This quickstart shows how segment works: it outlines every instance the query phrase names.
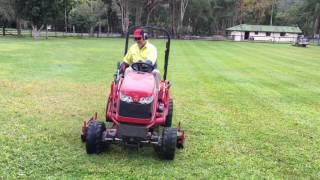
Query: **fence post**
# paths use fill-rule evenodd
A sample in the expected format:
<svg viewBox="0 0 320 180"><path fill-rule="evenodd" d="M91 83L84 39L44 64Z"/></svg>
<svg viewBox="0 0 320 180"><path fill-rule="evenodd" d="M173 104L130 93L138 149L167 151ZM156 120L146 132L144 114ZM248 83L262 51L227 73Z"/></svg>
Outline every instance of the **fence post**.
<svg viewBox="0 0 320 180"><path fill-rule="evenodd" d="M6 35L5 30L5 26L2 27L3 32L3 36L5 36Z"/></svg>

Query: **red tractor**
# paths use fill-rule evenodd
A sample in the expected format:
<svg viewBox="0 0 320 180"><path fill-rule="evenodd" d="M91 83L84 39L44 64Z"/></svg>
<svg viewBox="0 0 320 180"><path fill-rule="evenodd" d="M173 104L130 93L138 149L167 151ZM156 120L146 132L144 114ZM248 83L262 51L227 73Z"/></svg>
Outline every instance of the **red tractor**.
<svg viewBox="0 0 320 180"><path fill-rule="evenodd" d="M108 129L104 123L97 120L97 113L87 121L84 121L81 133L81 140L86 143L86 152L89 154L99 154L112 144L120 144L131 147L140 147L147 144L152 145L161 159L173 160L175 156L175 152L176 148L183 148L185 139L185 135L181 127L180 122L177 128L171 128L173 113L173 101L170 96L170 89L171 85L170 81L166 80L170 45L170 35L166 30L155 27L146 26L139 28L155 31L163 32L167 37L164 64L164 72L163 79L158 86L152 72L154 68L152 65L142 62L131 64L133 70L124 76L120 74L118 69L114 79L111 85L111 90L107 102L105 120L112 123ZM125 53L127 53L128 47L129 35L136 27L129 30L126 36Z"/></svg>

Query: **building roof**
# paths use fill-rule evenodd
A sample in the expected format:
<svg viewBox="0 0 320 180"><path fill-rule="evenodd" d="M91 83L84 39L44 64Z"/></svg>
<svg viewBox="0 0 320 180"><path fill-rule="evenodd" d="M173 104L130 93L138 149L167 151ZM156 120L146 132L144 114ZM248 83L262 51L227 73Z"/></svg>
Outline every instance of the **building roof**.
<svg viewBox="0 0 320 180"><path fill-rule="evenodd" d="M299 27L285 26L279 26L261 25L253 25L241 24L236 26L228 28L227 27L227 31L245 31L256 32L254 31L263 32L279 32L296 33L302 33L302 32Z"/></svg>

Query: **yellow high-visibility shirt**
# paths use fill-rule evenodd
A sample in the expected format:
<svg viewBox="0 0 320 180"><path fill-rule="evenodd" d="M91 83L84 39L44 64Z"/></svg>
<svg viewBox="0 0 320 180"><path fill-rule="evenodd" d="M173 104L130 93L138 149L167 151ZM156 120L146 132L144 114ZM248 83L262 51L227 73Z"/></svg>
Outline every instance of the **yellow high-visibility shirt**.
<svg viewBox="0 0 320 180"><path fill-rule="evenodd" d="M142 62L146 62L146 60L148 60L152 61L153 65L156 63L157 57L157 51L156 47L147 41L143 48L140 49L137 43L133 44L129 49L129 50L123 59L123 61L130 65L133 63L135 63L141 60Z"/></svg>

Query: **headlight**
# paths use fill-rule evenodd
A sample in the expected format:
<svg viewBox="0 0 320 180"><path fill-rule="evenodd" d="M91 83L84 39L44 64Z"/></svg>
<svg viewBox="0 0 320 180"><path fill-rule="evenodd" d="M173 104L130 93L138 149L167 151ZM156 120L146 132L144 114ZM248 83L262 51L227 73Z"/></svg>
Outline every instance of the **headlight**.
<svg viewBox="0 0 320 180"><path fill-rule="evenodd" d="M140 104L150 104L153 100L154 99L153 96L149 96L151 97L141 97L139 101Z"/></svg>
<svg viewBox="0 0 320 180"><path fill-rule="evenodd" d="M133 101L132 97L121 94L120 95L121 102L122 101L129 103L133 102Z"/></svg>

